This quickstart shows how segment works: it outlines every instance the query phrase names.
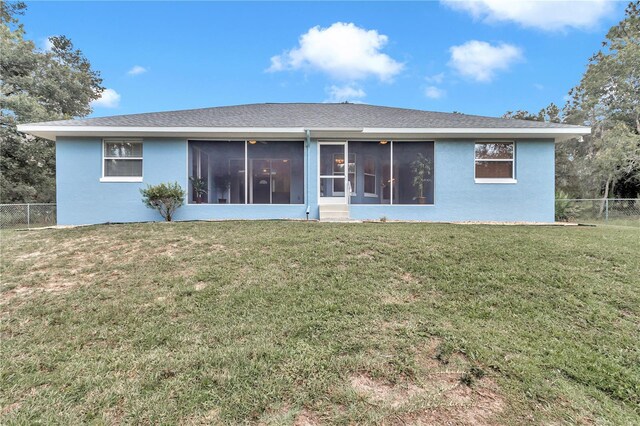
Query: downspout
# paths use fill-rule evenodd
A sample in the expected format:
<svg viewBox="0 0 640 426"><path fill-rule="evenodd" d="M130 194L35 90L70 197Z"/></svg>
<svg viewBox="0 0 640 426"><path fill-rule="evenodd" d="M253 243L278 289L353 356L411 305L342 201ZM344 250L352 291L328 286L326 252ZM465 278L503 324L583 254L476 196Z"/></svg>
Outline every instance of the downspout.
<svg viewBox="0 0 640 426"><path fill-rule="evenodd" d="M310 145L310 129L305 129L306 138L305 143L306 167L305 195L306 203L306 217L307 221L309 220L310 210L310 205L309 201L310 197L309 188L310 175L309 177L310 169L309 157Z"/></svg>

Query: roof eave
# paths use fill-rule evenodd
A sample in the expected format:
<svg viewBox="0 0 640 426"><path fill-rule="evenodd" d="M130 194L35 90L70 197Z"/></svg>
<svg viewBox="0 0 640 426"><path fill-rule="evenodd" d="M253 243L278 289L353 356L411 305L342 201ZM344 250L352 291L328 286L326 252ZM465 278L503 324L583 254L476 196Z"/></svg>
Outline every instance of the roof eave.
<svg viewBox="0 0 640 426"><path fill-rule="evenodd" d="M25 125L18 125L18 131L42 138L56 141L57 137L134 137L226 138L236 138L240 136L256 138L281 138L304 137L308 129L314 138L353 137L368 138L400 138L404 139L413 137L426 138L463 138L467 139L476 137L489 138L551 138L559 141L590 134L590 127L536 128L376 128L372 127L356 128L250 127L143 127L85 126Z"/></svg>

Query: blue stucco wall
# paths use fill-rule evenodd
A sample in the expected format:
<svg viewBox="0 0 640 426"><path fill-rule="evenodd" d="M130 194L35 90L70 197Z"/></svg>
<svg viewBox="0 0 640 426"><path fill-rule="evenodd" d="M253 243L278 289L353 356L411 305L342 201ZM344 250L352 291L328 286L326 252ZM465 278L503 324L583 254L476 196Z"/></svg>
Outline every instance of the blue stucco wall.
<svg viewBox="0 0 640 426"><path fill-rule="evenodd" d="M440 221L523 221L552 222L554 218L554 141L517 141L516 146L516 184L478 184L474 182L474 141L435 141L435 205L350 205L350 217L357 219L378 219L385 216L389 219ZM183 188L187 188L187 142L183 139L144 139L143 183L101 182L101 138L59 138L56 144L58 224L63 225L162 220L156 212L142 205L139 189L149 184L178 181ZM305 171L306 203L302 205L220 205L199 204L182 206L175 215L175 220L305 218L308 202L311 219L318 218L317 145L313 140L305 156Z"/></svg>
<svg viewBox="0 0 640 426"><path fill-rule="evenodd" d="M437 141L435 145L435 197L434 204L429 206L396 206L378 205L374 206L350 205L350 217L358 219L380 219L383 215L390 219L437 221L499 221L554 222L554 196L555 178L554 163L555 149L553 141L516 141L516 184L498 184L474 183L474 141Z"/></svg>
<svg viewBox="0 0 640 426"><path fill-rule="evenodd" d="M144 139L143 183L117 182L100 182L102 171L102 139L69 138L56 141L57 208L58 224L86 224L111 222L150 221L159 219L156 213L142 204L139 190L149 184L178 181L185 188L186 149L184 140ZM182 219L186 216L184 211L177 211L176 220Z"/></svg>

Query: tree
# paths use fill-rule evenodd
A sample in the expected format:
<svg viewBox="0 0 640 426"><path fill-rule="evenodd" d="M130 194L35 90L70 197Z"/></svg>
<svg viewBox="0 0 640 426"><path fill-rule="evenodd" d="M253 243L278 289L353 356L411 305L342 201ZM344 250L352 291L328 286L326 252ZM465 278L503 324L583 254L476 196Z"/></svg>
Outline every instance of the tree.
<svg viewBox="0 0 640 426"><path fill-rule="evenodd" d="M584 182L590 185L589 191L605 197L615 193L615 189L623 184L628 184L640 181L640 1L633 1L627 7L624 19L608 31L602 49L590 58L587 69L578 86L570 91L571 98L565 108L565 122L575 124L589 124L592 128L592 134L585 139L585 144L576 160L578 164L576 169ZM636 195L640 193L640 185L635 188Z"/></svg>
<svg viewBox="0 0 640 426"><path fill-rule="evenodd" d="M536 121L560 123L562 121L560 116L561 112L559 108L553 103L550 103L547 107L540 110L537 114L533 114L525 110L509 111L503 115L503 118Z"/></svg>
<svg viewBox="0 0 640 426"><path fill-rule="evenodd" d="M104 89L101 85L102 81L97 71L92 70L89 62L80 51L75 49L71 41L63 35L48 38L52 46L50 51L39 51L33 42L25 39L25 30L16 17L24 13L26 6L23 2L10 3L2 1L0 5L0 90L0 202L50 202L55 200L55 148L53 142L18 133L16 127L19 123L68 119L85 116L91 112L90 102L99 98Z"/></svg>
<svg viewBox="0 0 640 426"><path fill-rule="evenodd" d="M556 146L556 187L573 197L608 197L613 194L628 197L637 197L640 191L640 1L633 1L627 7L624 19L608 31L602 49L590 58L587 69L579 84L569 92L570 98L563 110L552 104L535 114L521 110L507 112L503 117L508 118L586 125L592 126L592 134L583 138L564 141Z"/></svg>
<svg viewBox="0 0 640 426"><path fill-rule="evenodd" d="M630 177L634 178L640 175L640 136L632 131L624 121L615 121L612 125L602 136L593 140L593 152L598 153L592 157L595 170L600 171L602 177L606 179L604 190L603 198L608 198L610 193L614 195L616 183L626 180Z"/></svg>
<svg viewBox="0 0 640 426"><path fill-rule="evenodd" d="M154 186L148 185L146 189L141 189L140 191L143 197L143 203L148 207L157 210L166 221L171 221L176 210L184 204L184 200L186 193L178 183L174 182L175 183L163 183Z"/></svg>
<svg viewBox="0 0 640 426"><path fill-rule="evenodd" d="M556 145L556 156L555 163L556 185L557 192L569 197L581 197L583 194L583 182L579 179L576 170L579 161L574 161L583 154L579 152L583 145L575 139L569 141L565 141L560 144ZM503 115L503 118L545 122L564 123L564 117L560 108L551 102L548 106L542 109L536 114L530 112L525 110L509 111Z"/></svg>

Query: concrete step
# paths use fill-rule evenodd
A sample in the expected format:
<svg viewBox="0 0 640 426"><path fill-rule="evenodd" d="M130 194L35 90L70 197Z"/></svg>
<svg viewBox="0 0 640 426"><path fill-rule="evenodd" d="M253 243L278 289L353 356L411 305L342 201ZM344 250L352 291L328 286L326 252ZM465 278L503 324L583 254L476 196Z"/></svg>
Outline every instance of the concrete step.
<svg viewBox="0 0 640 426"><path fill-rule="evenodd" d="M320 211L339 211L348 212L349 210L349 206L345 204L329 204L327 205L320 205L319 207Z"/></svg>
<svg viewBox="0 0 640 426"><path fill-rule="evenodd" d="M337 204L335 205L323 205L319 206L319 216L320 220L349 220L349 209L347 205Z"/></svg>
<svg viewBox="0 0 640 426"><path fill-rule="evenodd" d="M343 212L325 211L324 212L320 212L320 220L332 219L336 219L343 220L349 219L349 217L348 213Z"/></svg>

